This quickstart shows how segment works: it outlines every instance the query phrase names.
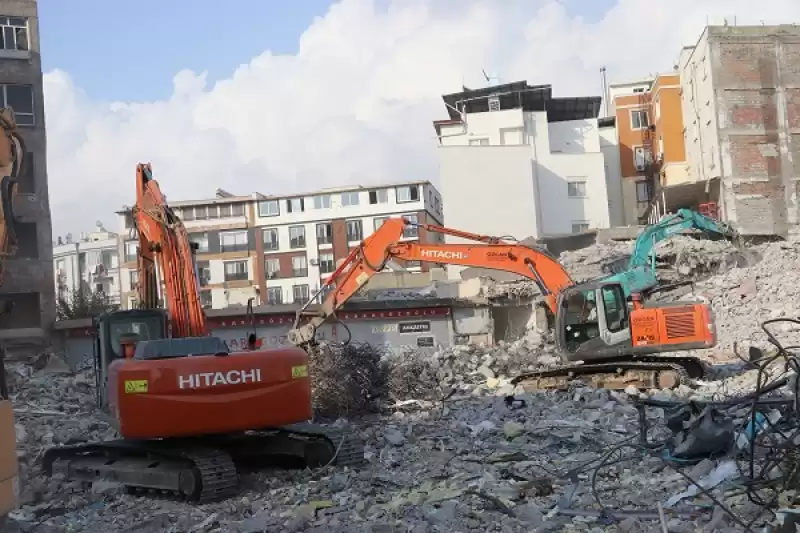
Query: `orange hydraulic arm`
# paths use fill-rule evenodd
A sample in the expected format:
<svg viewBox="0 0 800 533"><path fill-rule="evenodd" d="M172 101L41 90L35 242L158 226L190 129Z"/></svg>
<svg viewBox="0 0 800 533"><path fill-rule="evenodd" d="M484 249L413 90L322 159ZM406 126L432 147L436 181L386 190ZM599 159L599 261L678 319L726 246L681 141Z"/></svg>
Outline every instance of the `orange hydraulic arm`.
<svg viewBox="0 0 800 533"><path fill-rule="evenodd" d="M549 307L555 314L557 293L575 283L559 262L546 252L496 238L463 232L433 225L413 225L428 232L434 232L479 242L482 244L441 244L402 242L404 230L412 224L401 218L387 219L379 229L354 249L323 286L322 290L332 289L316 313L300 312L294 329L289 333L289 341L296 345L312 342L316 329L329 317L333 315L376 273L382 270L390 259L399 259L410 261L420 261L486 268L514 273L533 280L546 298ZM311 320L304 326L297 327L302 316L311 316Z"/></svg>
<svg viewBox="0 0 800 533"><path fill-rule="evenodd" d="M207 334L205 317L200 300L199 285L193 252L185 227L167 204L158 184L153 178L150 164L138 164L137 168L136 205L132 211L139 236L138 268L139 274L139 301L144 308L159 308L159 284L163 282L173 337L203 336Z"/></svg>

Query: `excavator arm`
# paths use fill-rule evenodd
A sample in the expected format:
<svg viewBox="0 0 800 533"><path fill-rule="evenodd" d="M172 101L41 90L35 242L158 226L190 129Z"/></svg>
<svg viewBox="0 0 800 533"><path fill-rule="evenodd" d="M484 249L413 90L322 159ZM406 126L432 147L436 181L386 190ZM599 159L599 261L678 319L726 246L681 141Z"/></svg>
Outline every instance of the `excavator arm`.
<svg viewBox="0 0 800 533"><path fill-rule="evenodd" d="M401 218L393 218L385 221L381 227L352 251L323 286L320 292L327 295L317 312L311 313L301 310L298 314L295 326L288 334L289 341L296 345L302 345L313 342L316 331L327 319L331 317L363 286L392 259L451 264L505 271L523 276L534 281L546 299L551 311L556 312L556 300L558 293L567 287L573 285L573 281L560 263L547 252L496 238L463 232L433 225L415 225ZM439 233L477 242L477 244L441 244L410 242L403 242L403 233L411 225L430 233ZM304 326L298 326L303 317L310 319Z"/></svg>
<svg viewBox="0 0 800 533"><path fill-rule="evenodd" d="M656 261L655 248L659 243L689 229L694 229L702 231L709 235L720 236L734 241L738 241L739 236L733 227L726 223L717 221L690 209L680 209L675 213L667 216L657 223L647 226L636 240L633 253L628 261L623 263L618 262L606 265L605 269L613 275L603 279L609 281L615 281L620 282L628 298L635 293L640 293L654 288L658 283L656 276L655 259Z"/></svg>
<svg viewBox="0 0 800 533"><path fill-rule="evenodd" d="M5 108L0 111L0 125L2 129L4 142L0 142L0 208L2 212L0 216L0 285L2 285L3 277L3 263L5 259L14 255L17 249L17 239L13 207L13 203L17 187L17 178L21 173L23 163L26 152L24 141L17 128L12 109Z"/></svg>
<svg viewBox="0 0 800 533"><path fill-rule="evenodd" d="M139 238L138 268L139 274L139 300L142 307L152 309L160 307L159 288L163 284L167 308L173 337L192 337L207 335L206 319L200 301L199 279L194 258L194 252L184 225L168 205L157 181L152 178L151 164L138 164L136 175L136 204L132 211Z"/></svg>

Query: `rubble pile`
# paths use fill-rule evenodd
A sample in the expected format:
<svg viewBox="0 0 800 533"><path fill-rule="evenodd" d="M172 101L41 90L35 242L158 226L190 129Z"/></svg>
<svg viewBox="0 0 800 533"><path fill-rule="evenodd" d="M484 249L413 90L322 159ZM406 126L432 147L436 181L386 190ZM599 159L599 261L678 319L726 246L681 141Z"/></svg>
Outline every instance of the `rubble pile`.
<svg viewBox="0 0 800 533"><path fill-rule="evenodd" d="M760 325L762 321L784 317L800 318L800 272L797 268L800 256L794 236L790 241L770 243L755 247L752 251L758 254L761 260L742 267L735 267L697 283L695 289L695 296L707 299L710 303L715 316L719 341L717 349L731 353L734 343L739 343L746 350L747 346L754 345L766 348L771 347ZM800 344L800 326L783 323L774 328L788 344Z"/></svg>
<svg viewBox="0 0 800 533"><path fill-rule="evenodd" d="M658 505L688 489L688 481L657 458L648 458L630 444L637 438L637 412L630 395L578 387L567 393L544 393L534 396L518 395L513 405L494 395L451 394L446 400L409 399L395 404L390 412L349 422L365 440L367 464L362 469L280 470L243 472L241 494L223 502L196 506L171 500L127 495L114 483L85 484L45 478L36 461L50 444L112 438L113 432L92 409L91 376L85 373L69 376L15 367L14 397L22 464L22 506L12 513L12 530L53 533L114 531L144 533L168 531L217 532L401 532L500 531L512 533L534 531L645 531L658 524ZM714 521L718 531L742 531L736 523L705 508L682 503L664 511L669 531L693 531ZM742 497L727 500L729 506L744 517L758 508ZM707 460L694 468L691 474L699 479L719 466ZM601 517L598 498L608 510ZM659 415L650 413L655 424Z"/></svg>

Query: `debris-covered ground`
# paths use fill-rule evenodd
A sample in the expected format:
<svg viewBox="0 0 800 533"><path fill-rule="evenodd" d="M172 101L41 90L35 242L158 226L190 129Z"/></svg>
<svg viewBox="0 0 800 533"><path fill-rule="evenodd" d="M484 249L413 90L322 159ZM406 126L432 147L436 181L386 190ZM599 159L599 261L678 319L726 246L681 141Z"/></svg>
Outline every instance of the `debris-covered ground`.
<svg viewBox="0 0 800 533"><path fill-rule="evenodd" d="M708 380L679 390L615 393L576 386L570 391L524 395L515 390L508 379L523 369L559 363L544 335L531 331L521 340L492 347L456 347L426 358L411 353L385 363L392 369L386 377L363 347L355 355L368 373L346 379L350 371L338 373L335 381L346 382L357 402L346 401L331 386L324 386L326 404L363 410L380 405L379 411L338 420L352 426L366 441L366 465L358 470L338 469L244 472L240 496L220 503L194 506L179 502L128 495L111 483L84 484L46 478L40 471L41 453L50 445L113 438L114 432L94 408L94 376L89 372L61 373L56 363L39 370L27 365L12 365L9 370L16 416L21 465L21 505L7 529L36 532L431 532L500 531L634 532L759 531L778 521L773 512L791 507L793 494L786 481L796 464L790 452L795 442L793 359L789 355L748 364L733 355L734 341L745 358L751 345L763 347L765 359L776 353L758 324L765 319L797 315L798 280L796 243L788 242L757 246L761 261L740 267L730 262L698 283L695 294L709 299L717 317L720 346L698 354L716 366ZM752 418L753 400L745 396L775 381L776 399L763 409L770 424L782 425L780 440L772 427L745 434L741 428ZM666 426L672 407L688 400L740 400L733 405L712 407L701 404L676 426ZM640 440L637 405L645 398L668 402L645 410L651 426L648 449ZM797 343L798 329L778 323L776 336L787 346ZM596 252L572 253L568 269L596 258ZM316 363L321 367L340 364L346 354L337 352ZM698 456L695 440L711 446ZM687 256L690 263L709 265Z"/></svg>

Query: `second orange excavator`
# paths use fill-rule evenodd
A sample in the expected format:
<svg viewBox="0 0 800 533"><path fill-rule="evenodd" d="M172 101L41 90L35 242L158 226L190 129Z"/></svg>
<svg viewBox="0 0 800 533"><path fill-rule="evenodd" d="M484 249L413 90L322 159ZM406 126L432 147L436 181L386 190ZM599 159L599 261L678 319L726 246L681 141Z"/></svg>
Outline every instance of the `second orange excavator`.
<svg viewBox="0 0 800 533"><path fill-rule="evenodd" d="M630 309L622 285L617 281L599 280L576 285L563 266L546 251L492 237L474 234L432 225L418 225L427 232L443 234L476 242L472 244L443 244L403 242L403 233L411 223L401 218L386 220L379 229L355 248L331 276L323 288L327 296L317 311L300 310L294 329L288 335L289 341L298 346L314 344L316 330L329 319L362 287L392 259L480 267L511 272L532 280L536 283L555 319L555 338L557 347L566 365L553 369L519 376L515 381L526 388L561 388L573 379L587 379L594 385L609 388L674 388L688 377L701 378L706 367L698 358L655 355L660 353L709 348L716 344L716 333L712 313L707 305L695 302L652 305L643 305L635 294Z"/></svg>

